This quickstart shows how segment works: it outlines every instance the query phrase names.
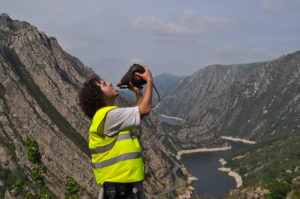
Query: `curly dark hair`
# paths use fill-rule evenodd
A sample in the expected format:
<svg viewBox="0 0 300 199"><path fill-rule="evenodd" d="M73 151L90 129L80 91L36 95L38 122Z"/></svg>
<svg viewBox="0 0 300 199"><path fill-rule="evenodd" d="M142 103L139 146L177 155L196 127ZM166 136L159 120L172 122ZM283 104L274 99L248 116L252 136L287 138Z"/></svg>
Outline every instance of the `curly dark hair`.
<svg viewBox="0 0 300 199"><path fill-rule="evenodd" d="M104 94L100 87L96 85L96 81L102 80L101 79L98 75L93 75L84 83L82 88L81 89L78 94L79 101L79 105L82 110L86 116L92 119L97 110L105 106L104 98Z"/></svg>

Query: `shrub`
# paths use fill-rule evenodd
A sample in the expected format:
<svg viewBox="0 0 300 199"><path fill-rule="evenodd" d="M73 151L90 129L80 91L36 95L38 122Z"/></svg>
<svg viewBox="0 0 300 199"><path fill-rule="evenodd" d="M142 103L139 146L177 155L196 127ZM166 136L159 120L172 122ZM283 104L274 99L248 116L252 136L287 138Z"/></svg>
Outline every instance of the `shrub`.
<svg viewBox="0 0 300 199"><path fill-rule="evenodd" d="M295 198L300 198L300 184L293 184L292 186L294 194L293 192L294 199Z"/></svg>
<svg viewBox="0 0 300 199"><path fill-rule="evenodd" d="M36 183L40 185L40 186L44 186L45 184L43 175L43 171L42 168L38 167L37 168L33 168L32 171L32 175Z"/></svg>
<svg viewBox="0 0 300 199"><path fill-rule="evenodd" d="M31 138L27 138L25 142L25 148L27 149L28 159L28 160L34 164L40 164L41 162L41 154L39 152L38 144L36 140L34 138L30 137Z"/></svg>
<svg viewBox="0 0 300 199"><path fill-rule="evenodd" d="M50 194L48 193L48 189L46 187L42 187L40 190L40 192L38 196L39 199L48 199L52 198Z"/></svg>
<svg viewBox="0 0 300 199"><path fill-rule="evenodd" d="M287 193L290 191L291 191L291 185L288 184L283 182L273 181L272 183L268 184L268 187L270 191L270 193L268 197L270 198L268 199L282 199L286 198Z"/></svg>
<svg viewBox="0 0 300 199"><path fill-rule="evenodd" d="M25 193L24 196L25 199L34 199L35 197L33 193L29 191Z"/></svg>
<svg viewBox="0 0 300 199"><path fill-rule="evenodd" d="M68 176L66 181L65 184L65 188L67 192L66 194L66 198L70 198L75 199L79 198L79 194L81 190L80 186L72 177Z"/></svg>

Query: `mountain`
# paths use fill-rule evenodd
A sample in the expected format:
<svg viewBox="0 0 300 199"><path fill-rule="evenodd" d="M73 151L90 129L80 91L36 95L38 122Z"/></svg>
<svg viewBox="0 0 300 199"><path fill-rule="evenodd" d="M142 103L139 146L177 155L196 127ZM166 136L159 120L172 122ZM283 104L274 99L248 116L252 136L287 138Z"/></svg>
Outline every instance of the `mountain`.
<svg viewBox="0 0 300 199"><path fill-rule="evenodd" d="M69 197L76 192L82 198L96 198L100 187L95 183L90 162L90 156L87 143L90 120L84 116L78 106L77 93L83 82L95 72L91 68L85 67L81 61L65 52L54 37L49 37L35 27L26 22L11 19L7 14L0 14L0 152L1 156L0 165L0 198L34 198ZM146 168L146 177L145 183L146 194L150 197L171 187L176 182L171 170L176 166L170 157L176 155L159 142L159 138L165 133L161 123L153 114L143 119L140 138L144 149ZM188 184L182 179L179 188L167 196L172 197L183 193ZM126 100L119 98L117 104L122 107L127 104ZM186 177L182 174L181 178Z"/></svg>
<svg viewBox="0 0 300 199"><path fill-rule="evenodd" d="M185 78L182 82L178 84L172 89L165 94L165 97L160 106L159 111L165 114L169 115L183 118L187 120L191 119L191 120L195 119L191 116L197 114L197 112L205 102L209 100L209 97L219 90L232 83L246 74L250 71L263 64L264 63L255 63L251 64L231 65L226 66L222 65L211 65L197 71L189 77Z"/></svg>
<svg viewBox="0 0 300 199"><path fill-rule="evenodd" d="M186 145L197 144L206 144L208 138L213 143L221 135L237 136L238 137L259 141L275 135L292 133L299 130L300 106L300 80L299 76L300 70L300 51L284 56L276 60L251 64L226 66L216 65L207 67L193 74L171 90L165 97L160 107L160 112L168 115L181 117L186 120L186 124L181 127L177 133L177 137Z"/></svg>
<svg viewBox="0 0 300 199"><path fill-rule="evenodd" d="M186 77L184 76L178 76L170 74L164 73L154 77L154 82L157 89L161 95L162 96L169 90L171 89L179 83Z"/></svg>

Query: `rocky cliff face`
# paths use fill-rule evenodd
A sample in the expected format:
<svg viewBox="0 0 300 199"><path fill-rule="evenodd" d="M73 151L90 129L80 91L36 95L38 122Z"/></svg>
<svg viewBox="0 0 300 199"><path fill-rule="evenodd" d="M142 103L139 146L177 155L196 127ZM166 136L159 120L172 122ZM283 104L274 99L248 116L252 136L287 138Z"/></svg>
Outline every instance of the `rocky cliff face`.
<svg viewBox="0 0 300 199"><path fill-rule="evenodd" d="M263 63L253 63L255 64L233 65L228 66L218 65L212 65L205 68L199 70L190 76L186 78L179 84L168 92L166 94L164 99L159 107L159 111L169 115L180 117L186 119L187 121L195 119L195 115L198 115L198 110L202 107L205 102L209 100L210 96L222 89L227 85L232 83L238 79L242 77L249 71L262 64Z"/></svg>
<svg viewBox="0 0 300 199"><path fill-rule="evenodd" d="M299 75L300 67L300 52L296 52L273 61L237 66L211 66L199 71L186 79L179 85L164 99L164 104L169 103L168 110L173 110L173 112L164 111L163 104L160 111L182 117L187 120L187 125L181 129L177 136L182 139L185 144L191 141L195 143L202 143L199 137L212 138L221 135L228 135L257 140L261 140L269 136L286 133L293 132L300 128L299 124L300 112L299 101L300 79Z"/></svg>
<svg viewBox="0 0 300 199"><path fill-rule="evenodd" d="M55 38L46 36L43 32L39 32L36 28L25 22L10 19L8 15L1 13L0 18L0 152L1 156L0 167L0 198L24 198L24 192L38 193L37 186L31 171L34 166L28 159L24 145L25 140L29 137L33 137L37 141L41 155L41 162L47 172L43 174L46 186L52 195L63 198L65 193L64 184L67 176L72 176L82 187L81 198L95 198L99 189L93 177L87 145L87 130L90 122L81 112L77 104L77 94L78 90L87 77L94 73L91 69L86 67L76 58L63 51ZM158 137L163 133L158 124L153 125L154 115L146 119L141 130L142 134L141 139L145 150L147 178L145 183L146 191L149 196L162 191L173 185L174 181L171 171L173 166L167 155L171 152L158 142ZM25 182L23 193L18 192L15 185L18 179L10 178L11 183L7 181L9 174L21 172ZM119 105L122 105L122 100L118 100Z"/></svg>

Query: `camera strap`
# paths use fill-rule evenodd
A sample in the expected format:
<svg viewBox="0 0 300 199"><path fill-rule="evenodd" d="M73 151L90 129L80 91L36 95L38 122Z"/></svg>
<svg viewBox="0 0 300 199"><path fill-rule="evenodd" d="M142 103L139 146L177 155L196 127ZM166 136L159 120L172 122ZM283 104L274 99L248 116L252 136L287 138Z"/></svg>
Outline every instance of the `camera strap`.
<svg viewBox="0 0 300 199"><path fill-rule="evenodd" d="M160 100L160 95L157 89L154 84L153 82L153 87L156 92L158 99L158 103L155 105L150 107L154 109L155 109L159 107L160 103L161 98Z"/></svg>

